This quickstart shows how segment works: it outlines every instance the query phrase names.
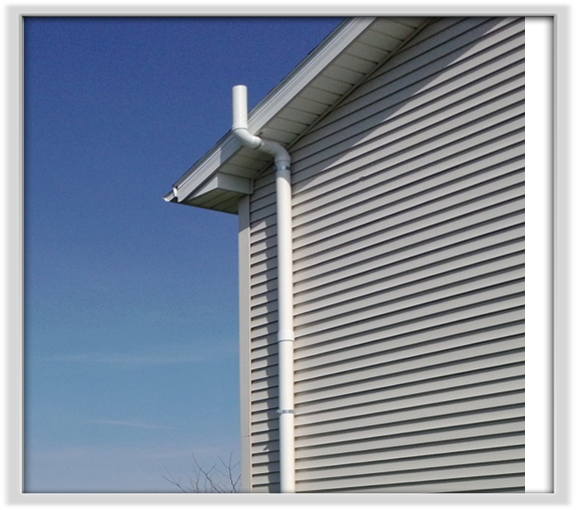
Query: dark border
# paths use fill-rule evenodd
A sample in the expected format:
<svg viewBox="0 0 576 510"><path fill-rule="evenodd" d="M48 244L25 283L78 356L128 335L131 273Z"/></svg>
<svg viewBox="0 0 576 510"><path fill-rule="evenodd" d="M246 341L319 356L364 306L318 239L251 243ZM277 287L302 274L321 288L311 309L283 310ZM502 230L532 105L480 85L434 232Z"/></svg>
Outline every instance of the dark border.
<svg viewBox="0 0 576 510"><path fill-rule="evenodd" d="M20 508L89 508L112 507L138 508L155 507L171 508L194 506L235 507L290 507L296 504L323 507L378 507L382 505L404 507L497 507L538 508L547 507L568 508L573 502L573 247L573 41L574 21L572 5L564 3L516 2L424 3L420 2L390 3L258 3L155 3L95 2L77 3L57 2L51 3L21 2L4 5L2 16L3 57L2 74L2 147L3 151L2 194L2 384L4 393L2 403L2 492L4 506ZM302 495L217 495L65 494L41 495L20 493L21 467L20 448L21 414L20 401L22 321L22 131L22 16L111 15L115 16L174 15L218 16L223 14L230 15L293 15L297 16L368 15L552 15L556 21L556 54L555 139L548 138L548 145L555 144L555 187L554 192L556 245L554 254L556 307L548 312L556 317L557 412L559 433L557 439L558 492L554 495L531 494L523 495L419 495L322 496ZM532 198L549 190L534 189ZM538 171L529 164L529 173Z"/></svg>

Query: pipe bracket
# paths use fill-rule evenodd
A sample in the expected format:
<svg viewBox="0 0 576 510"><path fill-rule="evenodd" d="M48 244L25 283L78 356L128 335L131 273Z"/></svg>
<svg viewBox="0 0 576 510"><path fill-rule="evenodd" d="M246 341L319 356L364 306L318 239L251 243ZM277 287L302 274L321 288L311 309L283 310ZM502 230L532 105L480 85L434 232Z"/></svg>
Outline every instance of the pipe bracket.
<svg viewBox="0 0 576 510"><path fill-rule="evenodd" d="M294 342L295 338L294 331L292 330L282 330L278 332L278 342L286 341L290 341Z"/></svg>

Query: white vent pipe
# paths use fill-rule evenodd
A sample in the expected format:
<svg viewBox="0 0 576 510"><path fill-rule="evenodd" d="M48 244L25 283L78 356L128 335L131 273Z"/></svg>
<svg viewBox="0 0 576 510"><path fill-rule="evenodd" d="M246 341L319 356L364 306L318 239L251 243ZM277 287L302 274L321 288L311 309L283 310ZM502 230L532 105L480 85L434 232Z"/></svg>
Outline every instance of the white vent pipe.
<svg viewBox="0 0 576 510"><path fill-rule="evenodd" d="M285 493L295 493L294 428L294 385L293 352L294 337L293 326L292 242L291 179L289 154L281 145L274 141L263 139L250 133L248 129L247 114L247 88L243 85L233 86L233 119L232 130L245 147L266 152L274 156L276 171L277 233L278 273L278 338L279 432L280 468L280 492Z"/></svg>

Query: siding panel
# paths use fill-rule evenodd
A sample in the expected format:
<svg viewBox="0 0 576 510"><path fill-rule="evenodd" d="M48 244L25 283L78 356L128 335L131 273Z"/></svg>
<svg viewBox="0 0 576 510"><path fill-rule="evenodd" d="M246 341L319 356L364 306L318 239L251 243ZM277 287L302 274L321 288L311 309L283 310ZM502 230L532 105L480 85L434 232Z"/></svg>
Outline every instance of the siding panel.
<svg viewBox="0 0 576 510"><path fill-rule="evenodd" d="M291 149L293 163L296 449L297 492L491 492L524 491L524 20L508 18L444 18L431 23L316 124ZM273 175L265 174L256 179L250 202L250 362L252 487L257 492L278 492L277 347L276 219ZM357 42L352 56L346 57L354 74L373 67L371 47L395 43L374 26ZM330 91L338 93L343 74L317 82L301 106L313 108Z"/></svg>

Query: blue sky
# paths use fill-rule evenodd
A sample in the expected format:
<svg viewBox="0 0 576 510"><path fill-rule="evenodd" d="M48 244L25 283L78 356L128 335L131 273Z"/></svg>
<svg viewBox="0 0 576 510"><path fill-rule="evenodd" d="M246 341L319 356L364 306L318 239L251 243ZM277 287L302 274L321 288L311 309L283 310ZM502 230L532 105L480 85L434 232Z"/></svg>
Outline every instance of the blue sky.
<svg viewBox="0 0 576 510"><path fill-rule="evenodd" d="M161 477L168 473L183 482L192 472L192 453L205 465L232 454L239 460L237 249L237 216L165 203L161 198L173 183L229 129L231 87L242 82L249 87L252 108L342 20L331 18L38 18L25 19L25 492L168 492L176 490Z"/></svg>

